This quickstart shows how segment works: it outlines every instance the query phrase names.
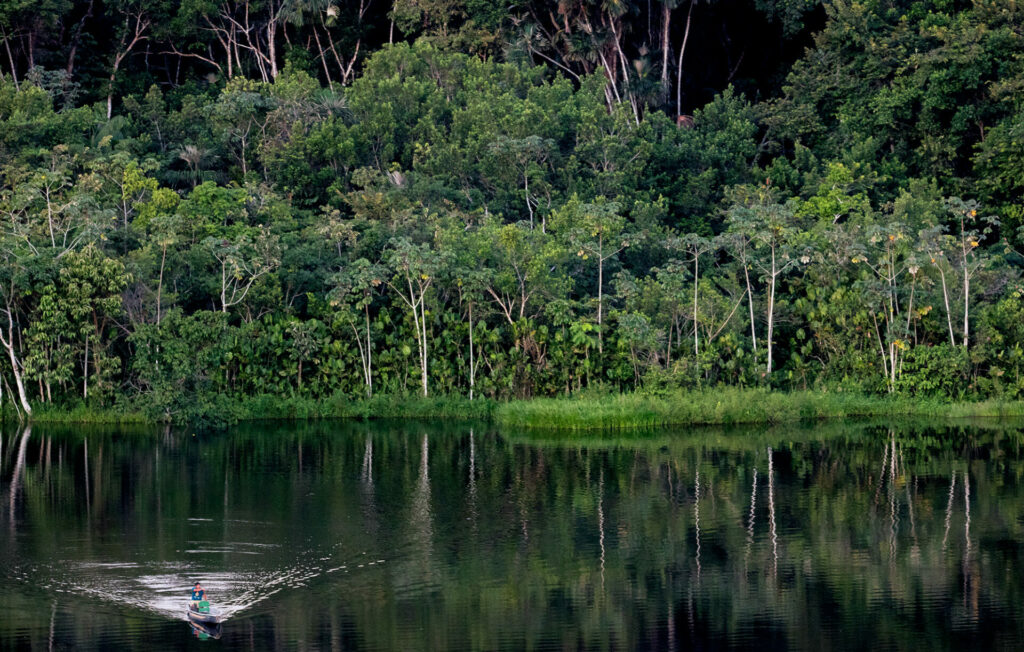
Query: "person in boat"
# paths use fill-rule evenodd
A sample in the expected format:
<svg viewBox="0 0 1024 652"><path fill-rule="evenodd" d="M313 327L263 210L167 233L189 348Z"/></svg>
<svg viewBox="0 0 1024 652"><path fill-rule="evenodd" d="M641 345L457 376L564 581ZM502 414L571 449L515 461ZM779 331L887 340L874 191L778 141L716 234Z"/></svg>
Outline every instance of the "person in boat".
<svg viewBox="0 0 1024 652"><path fill-rule="evenodd" d="M198 610L199 606L199 602L205 599L205 592L200 583L196 582L192 589L190 605L190 608L194 611Z"/></svg>

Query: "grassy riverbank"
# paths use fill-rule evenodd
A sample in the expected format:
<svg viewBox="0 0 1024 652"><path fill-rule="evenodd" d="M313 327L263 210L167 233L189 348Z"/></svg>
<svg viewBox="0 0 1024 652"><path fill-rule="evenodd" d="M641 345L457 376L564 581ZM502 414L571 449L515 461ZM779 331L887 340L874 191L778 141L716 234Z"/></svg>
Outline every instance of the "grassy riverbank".
<svg viewBox="0 0 1024 652"><path fill-rule="evenodd" d="M514 427L584 430L657 427L672 425L700 425L767 424L822 419L861 417L931 417L943 419L1024 416L1024 401L942 402L928 399L879 397L856 394L805 391L788 393L757 389L720 388L659 396L625 394L563 399L538 399L501 404L495 412L495 421L502 425Z"/></svg>
<svg viewBox="0 0 1024 652"><path fill-rule="evenodd" d="M472 401L460 396L417 397L413 396L384 396L354 400L340 396L320 401L305 398L265 395L235 399L223 397L207 402L198 401L194 415L169 415L173 421L198 424L216 428L243 421L337 419L425 419L489 421L507 427L537 429L580 430L604 430L686 425L770 424L810 420L873 417L923 417L945 419L999 417L1024 417L1024 401L981 401L945 402L929 399L873 396L838 392L777 392L761 389L723 388L661 395L597 393L568 398L542 398L504 402L482 399ZM42 406L33 411L33 423L65 423L141 424L168 421L168 415L130 406L96 409L82 405L68 408Z"/></svg>
<svg viewBox="0 0 1024 652"><path fill-rule="evenodd" d="M352 399L337 397L321 400L299 397L285 397L270 395L238 398L219 397L214 400L197 400L194 410L187 414L180 413L168 414L141 406L118 406L98 408L82 405L68 407L40 406L33 411L32 419L34 423L75 424L79 423L130 424L151 424L164 422L187 423L217 428L240 422L266 420L364 419L449 419L490 421L497 403L488 399L470 401L464 397L454 396L423 397L413 396L376 396L370 399ZM15 416L10 412L8 419Z"/></svg>

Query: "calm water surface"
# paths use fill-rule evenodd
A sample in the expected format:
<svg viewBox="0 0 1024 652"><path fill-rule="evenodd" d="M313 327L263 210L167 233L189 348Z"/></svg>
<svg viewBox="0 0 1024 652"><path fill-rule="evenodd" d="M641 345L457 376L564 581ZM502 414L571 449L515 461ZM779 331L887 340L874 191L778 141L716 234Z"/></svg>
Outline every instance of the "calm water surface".
<svg viewBox="0 0 1024 652"><path fill-rule="evenodd" d="M958 426L839 424L731 431L687 430L601 437L537 435L442 423L250 425L216 436L157 430L7 429L0 440L0 649L456 649L682 649L908 650L1019 649L1024 643L1024 425L1011 423ZM216 639L192 628L183 617L188 587L202 580L214 604L229 616Z"/></svg>

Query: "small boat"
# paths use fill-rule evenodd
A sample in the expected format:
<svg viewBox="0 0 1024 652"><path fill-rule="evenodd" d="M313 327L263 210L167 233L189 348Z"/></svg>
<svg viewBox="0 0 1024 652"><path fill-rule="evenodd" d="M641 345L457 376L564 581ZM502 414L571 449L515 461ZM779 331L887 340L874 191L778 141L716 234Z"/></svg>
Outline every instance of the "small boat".
<svg viewBox="0 0 1024 652"><path fill-rule="evenodd" d="M208 601L204 600L196 602L190 601L186 611L188 619L192 622L208 625L219 625L222 621L222 617L219 612L211 608Z"/></svg>

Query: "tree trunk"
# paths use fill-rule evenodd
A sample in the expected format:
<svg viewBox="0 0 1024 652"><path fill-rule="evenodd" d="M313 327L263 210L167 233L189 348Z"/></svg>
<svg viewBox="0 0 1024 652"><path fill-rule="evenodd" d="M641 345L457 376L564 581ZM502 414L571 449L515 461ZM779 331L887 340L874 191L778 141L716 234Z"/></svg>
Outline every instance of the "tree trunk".
<svg viewBox="0 0 1024 652"><path fill-rule="evenodd" d="M422 343L422 358L421 362L422 368L422 380L424 397L428 396L428 351L426 326L425 303L425 292L421 291L420 299L421 307Z"/></svg>
<svg viewBox="0 0 1024 652"><path fill-rule="evenodd" d="M159 326L161 321L161 306L162 284L164 272L167 245L163 245L162 250L162 255L158 281L158 288L156 300L157 308L157 326Z"/></svg>
<svg viewBox="0 0 1024 652"><path fill-rule="evenodd" d="M889 372L889 366L887 354L882 340L874 310L872 308L871 312L875 329L876 335L880 349L880 353L883 364L883 375L887 380L887 384L888 386ZM892 388L890 385L887 390L892 393Z"/></svg>
<svg viewBox="0 0 1024 652"><path fill-rule="evenodd" d="M366 323L366 338L367 360L367 394L368 398L372 397L372 353L370 329L370 318L367 304L364 308Z"/></svg>
<svg viewBox="0 0 1024 652"><path fill-rule="evenodd" d="M948 329L950 338L951 346L955 347L956 345L955 336L953 331L950 308L948 291L944 272L941 267L937 265L938 270L939 269L941 281L946 312Z"/></svg>
<svg viewBox="0 0 1024 652"><path fill-rule="evenodd" d="M744 270L748 299L749 311L753 349L755 355L757 351L757 343L754 312L754 301L749 276L749 271L745 263L744 265Z"/></svg>
<svg viewBox="0 0 1024 652"><path fill-rule="evenodd" d="M10 65L13 80L16 90L20 90L19 82L14 58L11 51L8 37L5 30L0 29L0 36L2 36L5 48Z"/></svg>
<svg viewBox="0 0 1024 652"><path fill-rule="evenodd" d="M16 355L14 348L14 328L13 317L8 310L8 327L6 337L0 329L0 340L7 352L12 369L19 400L22 408L28 417L31 415L31 407L28 401L23 379L20 368L20 363Z"/></svg>
<svg viewBox="0 0 1024 652"><path fill-rule="evenodd" d="M424 398L428 395L427 370L427 356L425 332L426 334L424 293L421 289L418 299L411 278L406 278L409 291L409 304L413 312L414 322L414 330L416 338L420 361L420 365L422 389Z"/></svg>
<svg viewBox="0 0 1024 652"><path fill-rule="evenodd" d="M367 389L367 397L369 398L369 382L368 352L363 343L362 336L358 331L352 318L347 318L349 325L352 330L359 350L361 367L364 379L364 385Z"/></svg>
<svg viewBox="0 0 1024 652"><path fill-rule="evenodd" d="M469 398L472 402L474 395L475 375L473 341L473 318L472 309L473 305L470 301L468 305L469 329L469 383L470 387L469 394Z"/></svg>
<svg viewBox="0 0 1024 652"><path fill-rule="evenodd" d="M112 111L113 91L115 79L118 68L118 64L115 65L109 79L109 87L106 105L107 106L106 117L108 121L112 118Z"/></svg>
<svg viewBox="0 0 1024 652"><path fill-rule="evenodd" d="M621 103L621 97L619 93L615 79L616 74L615 69L609 65L603 52L599 51L599 55L606 72L606 76L611 86L612 92L615 98L616 103Z"/></svg>
<svg viewBox="0 0 1024 652"><path fill-rule="evenodd" d="M604 299L604 260L599 252L597 256L597 352L604 356L604 333L601 327L601 306ZM598 244L598 252L602 249Z"/></svg>
<svg viewBox="0 0 1024 652"><path fill-rule="evenodd" d="M970 277L967 265L967 261L965 256L964 263L964 280L963 284L964 302L963 338L963 347L967 349L969 341L969 303L970 281Z"/></svg>
<svg viewBox="0 0 1024 652"><path fill-rule="evenodd" d="M679 54L677 66L676 94L677 118L682 114L681 102L682 94L682 65L691 25L691 17L694 0L690 0L690 4L688 9L683 39Z"/></svg>
<svg viewBox="0 0 1024 652"><path fill-rule="evenodd" d="M773 364L773 320L774 302L777 272L776 267L775 249L773 245L772 249L771 274L769 297L769 303L767 313L768 318L767 331L767 374L771 375Z"/></svg>
<svg viewBox="0 0 1024 652"><path fill-rule="evenodd" d="M226 286L227 282L226 275L226 263L222 261L222 272L221 295L222 313L227 313L226 294Z"/></svg>
<svg viewBox="0 0 1024 652"><path fill-rule="evenodd" d="M276 49L276 22L272 22L267 26L268 42L268 54L270 66L271 80L276 80L279 73L277 64Z"/></svg>
<svg viewBox="0 0 1024 652"><path fill-rule="evenodd" d="M671 366L672 334L673 336L673 324L670 323L667 331L666 360L665 369L668 370Z"/></svg>
<svg viewBox="0 0 1024 652"><path fill-rule="evenodd" d="M699 272L699 252L695 251L694 260L694 285L693 308L694 336L694 350L695 358L699 356L698 333L698 294Z"/></svg>
<svg viewBox="0 0 1024 652"><path fill-rule="evenodd" d="M83 399L87 399L88 395L88 356L89 340L88 335L86 335L85 342L85 349L83 361Z"/></svg>
<svg viewBox="0 0 1024 652"><path fill-rule="evenodd" d="M663 91L667 97L668 89L668 72L670 41L669 37L670 31L671 10L666 0L663 0L662 9L662 47L662 61L661 82Z"/></svg>
<svg viewBox="0 0 1024 652"><path fill-rule="evenodd" d="M614 39L614 43L619 56L620 63L623 73L623 79L624 89L628 94L630 104L634 114L635 122L638 127L640 123L639 108L635 98L633 92L628 90L629 81L630 81L627 62L625 55L621 46L621 37L616 28L614 20L608 20Z"/></svg>
<svg viewBox="0 0 1024 652"><path fill-rule="evenodd" d="M534 215L531 203L530 202L529 187L528 172L528 168L524 166L524 189L526 204L528 211L531 230L534 228Z"/></svg>
<svg viewBox="0 0 1024 652"><path fill-rule="evenodd" d="M116 53L109 81L110 86L108 90L107 105L107 120L110 120L112 116L112 101L114 90L114 82L121 63L131 52L139 42L148 38L144 34L149 26L149 19L144 19L140 13L135 18L134 32L131 41L125 46L124 36L119 44L125 47ZM125 28L127 29L131 18L126 16L125 23Z"/></svg>
<svg viewBox="0 0 1024 652"><path fill-rule="evenodd" d="M319 39L318 31L314 24L312 31L319 51L319 55L324 71L326 80L330 88L333 90L333 84L326 59L326 53ZM330 38L329 33L326 37Z"/></svg>
<svg viewBox="0 0 1024 652"><path fill-rule="evenodd" d="M895 392L895 386L897 363L898 349L895 341L891 341L889 344L890 355L889 353L890 363L890 392Z"/></svg>
<svg viewBox="0 0 1024 652"><path fill-rule="evenodd" d="M85 13L83 17L77 26L71 44L66 69L68 76L71 76L73 72L77 49L80 43L82 32L85 24L92 16L94 4L94 0L90 0Z"/></svg>

